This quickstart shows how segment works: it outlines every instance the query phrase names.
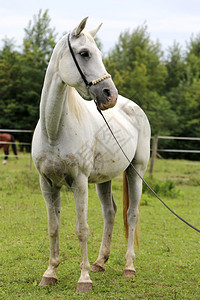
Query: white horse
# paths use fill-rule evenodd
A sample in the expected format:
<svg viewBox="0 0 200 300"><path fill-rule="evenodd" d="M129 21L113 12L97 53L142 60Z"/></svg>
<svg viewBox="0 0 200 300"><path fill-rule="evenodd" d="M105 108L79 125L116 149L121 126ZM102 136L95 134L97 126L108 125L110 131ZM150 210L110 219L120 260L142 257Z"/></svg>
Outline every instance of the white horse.
<svg viewBox="0 0 200 300"><path fill-rule="evenodd" d="M149 159L150 145L150 127L146 115L135 103L121 96L117 98L118 94L110 75L106 71L102 61L102 56L93 39L101 25L97 29L87 32L85 28L87 17L71 33L64 36L56 45L47 69L42 92L40 108L40 118L34 133L32 145L32 156L35 165L40 174L40 180L41 188L47 207L50 244L50 256L49 265L39 285L43 286L53 284L57 281L56 270L60 262L59 251L59 220L61 208L60 197L60 190L62 185L66 185L70 188L74 195L77 216L76 231L81 247L81 274L78 281L77 292L83 292L92 290L92 282L89 275L90 266L87 253L87 243L89 232L87 221L88 195L88 182L96 183L96 191L101 202L104 221L104 229L102 241L98 257L92 268L95 272L105 270L104 263L108 260L110 252L110 246L115 214L117 208L112 195L111 179L125 171L125 179L128 183L129 205L128 210L125 214L128 224L128 247L126 255L126 263L123 276L135 276L134 262L134 235L139 213L138 207L142 191L142 181L136 174L114 139L97 109L104 110L104 114L129 159L143 177ZM85 101L80 94L85 98L96 101Z"/></svg>

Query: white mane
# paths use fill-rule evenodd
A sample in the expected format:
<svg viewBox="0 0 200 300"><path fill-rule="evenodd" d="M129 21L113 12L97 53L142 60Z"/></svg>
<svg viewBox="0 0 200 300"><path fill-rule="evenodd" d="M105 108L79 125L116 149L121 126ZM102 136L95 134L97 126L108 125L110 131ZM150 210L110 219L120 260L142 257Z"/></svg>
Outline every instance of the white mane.
<svg viewBox="0 0 200 300"><path fill-rule="evenodd" d="M67 101L68 105L69 113L75 115L80 124L81 118L81 113L83 109L84 101L84 100L79 94L76 90L75 88L68 86L67 89L68 89L67 94Z"/></svg>

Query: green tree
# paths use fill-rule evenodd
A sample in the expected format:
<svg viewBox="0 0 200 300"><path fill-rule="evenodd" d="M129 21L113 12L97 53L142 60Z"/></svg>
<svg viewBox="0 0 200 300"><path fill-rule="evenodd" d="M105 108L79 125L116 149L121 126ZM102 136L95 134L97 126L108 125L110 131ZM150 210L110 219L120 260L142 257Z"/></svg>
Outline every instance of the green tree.
<svg viewBox="0 0 200 300"><path fill-rule="evenodd" d="M167 58L165 62L165 65L167 69L166 88L166 92L167 92L175 87L177 87L180 83L186 79L187 68L185 63L183 53L181 49L181 46L175 41L173 45L173 46L168 48L168 54Z"/></svg>
<svg viewBox="0 0 200 300"><path fill-rule="evenodd" d="M54 34L54 29L50 29L50 18L47 9L43 14L40 9L38 15L34 15L33 20L29 22L28 26L25 30L25 35L22 53L17 52L13 50L13 45L6 42L3 49L0 54L0 126L3 128L34 129L39 117L39 109L40 97L45 73L55 42L56 34ZM22 133L19 140L27 139Z"/></svg>
<svg viewBox="0 0 200 300"><path fill-rule="evenodd" d="M119 40L112 51L110 52L106 61L106 64L113 77L114 81L116 80L116 85L119 86L119 92L132 99L136 93L141 100L140 106L144 102L146 95L149 90L153 91L156 90L158 94L161 94L165 85L165 79L167 75L166 67L161 62L162 54L160 42L153 43L147 30L147 25L139 26L131 33L126 31L120 35Z"/></svg>
<svg viewBox="0 0 200 300"><path fill-rule="evenodd" d="M152 130L152 134L170 134L176 122L176 116L174 112L171 108L171 105L164 95L167 75L167 69L163 61L163 54L161 50L161 46L159 42L155 43L151 41L149 33L147 31L147 25L137 27L132 33L126 31L120 35L118 42L105 60L106 67L111 74L120 94L134 101L144 109L150 121Z"/></svg>
<svg viewBox="0 0 200 300"><path fill-rule="evenodd" d="M27 28L25 28L25 36L23 44L23 52L21 58L21 92L18 96L18 102L20 105L20 110L18 114L20 116L19 125L21 128L34 129L38 120L39 116L39 109L40 97L42 89L45 72L53 49L55 45L56 34L54 34L54 29L50 29L50 22L51 20L48 14L48 9L44 13L40 10L38 14L33 16L33 21L30 21Z"/></svg>
<svg viewBox="0 0 200 300"><path fill-rule="evenodd" d="M187 43L186 61L187 65L187 77L190 82L192 82L194 78L195 80L199 78L200 78L200 34L198 34L195 38L192 36L189 43Z"/></svg>
<svg viewBox="0 0 200 300"><path fill-rule="evenodd" d="M173 133L176 136L183 136L200 137L200 109L199 111L200 103L200 90L199 86L200 80L200 35L197 35L196 39L192 36L189 43L187 45L187 50L185 53L181 52L181 49L177 43L174 43L173 47L169 49L169 53L167 63L166 61L166 66L168 70L168 77L166 81L166 96L175 112L177 117L178 125L174 128ZM195 147L188 142L186 144L182 143L182 147L186 148L188 147L193 148Z"/></svg>
<svg viewBox="0 0 200 300"><path fill-rule="evenodd" d="M55 33L55 29L50 27L50 24L51 20L48 14L48 10L46 10L43 14L41 9L39 11L38 15L34 15L32 20L29 21L27 28L23 29L25 30L25 35L23 44L24 48L23 52L25 53L30 52L34 53L35 56L37 60L37 62L44 64L48 63L50 56L55 45L55 42L57 34Z"/></svg>
<svg viewBox="0 0 200 300"><path fill-rule="evenodd" d="M0 53L0 128L17 128L16 116L16 112L18 104L17 103L17 96L20 91L21 87L21 71L20 62L21 56L18 52L14 50L15 46L13 40L5 39L2 51Z"/></svg>

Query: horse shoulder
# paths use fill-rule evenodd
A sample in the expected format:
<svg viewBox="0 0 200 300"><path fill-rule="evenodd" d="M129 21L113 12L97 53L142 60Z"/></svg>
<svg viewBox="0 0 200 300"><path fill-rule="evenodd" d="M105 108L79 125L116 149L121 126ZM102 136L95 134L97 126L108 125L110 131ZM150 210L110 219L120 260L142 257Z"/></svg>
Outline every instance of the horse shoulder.
<svg viewBox="0 0 200 300"><path fill-rule="evenodd" d="M122 96L119 96L118 102L118 106L121 111L125 114L130 121L132 121L135 126L137 126L138 130L140 131L146 129L148 132L150 127L149 122L146 115L140 106L138 106L135 102L128 99Z"/></svg>

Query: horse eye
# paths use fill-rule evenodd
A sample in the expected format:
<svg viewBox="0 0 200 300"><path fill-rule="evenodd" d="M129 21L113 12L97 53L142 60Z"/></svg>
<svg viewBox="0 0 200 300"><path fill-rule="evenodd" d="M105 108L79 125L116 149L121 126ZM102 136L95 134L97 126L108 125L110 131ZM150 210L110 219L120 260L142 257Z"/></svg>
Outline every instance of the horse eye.
<svg viewBox="0 0 200 300"><path fill-rule="evenodd" d="M88 51L81 51L80 53L81 57L88 58L90 57L88 56L90 56Z"/></svg>

